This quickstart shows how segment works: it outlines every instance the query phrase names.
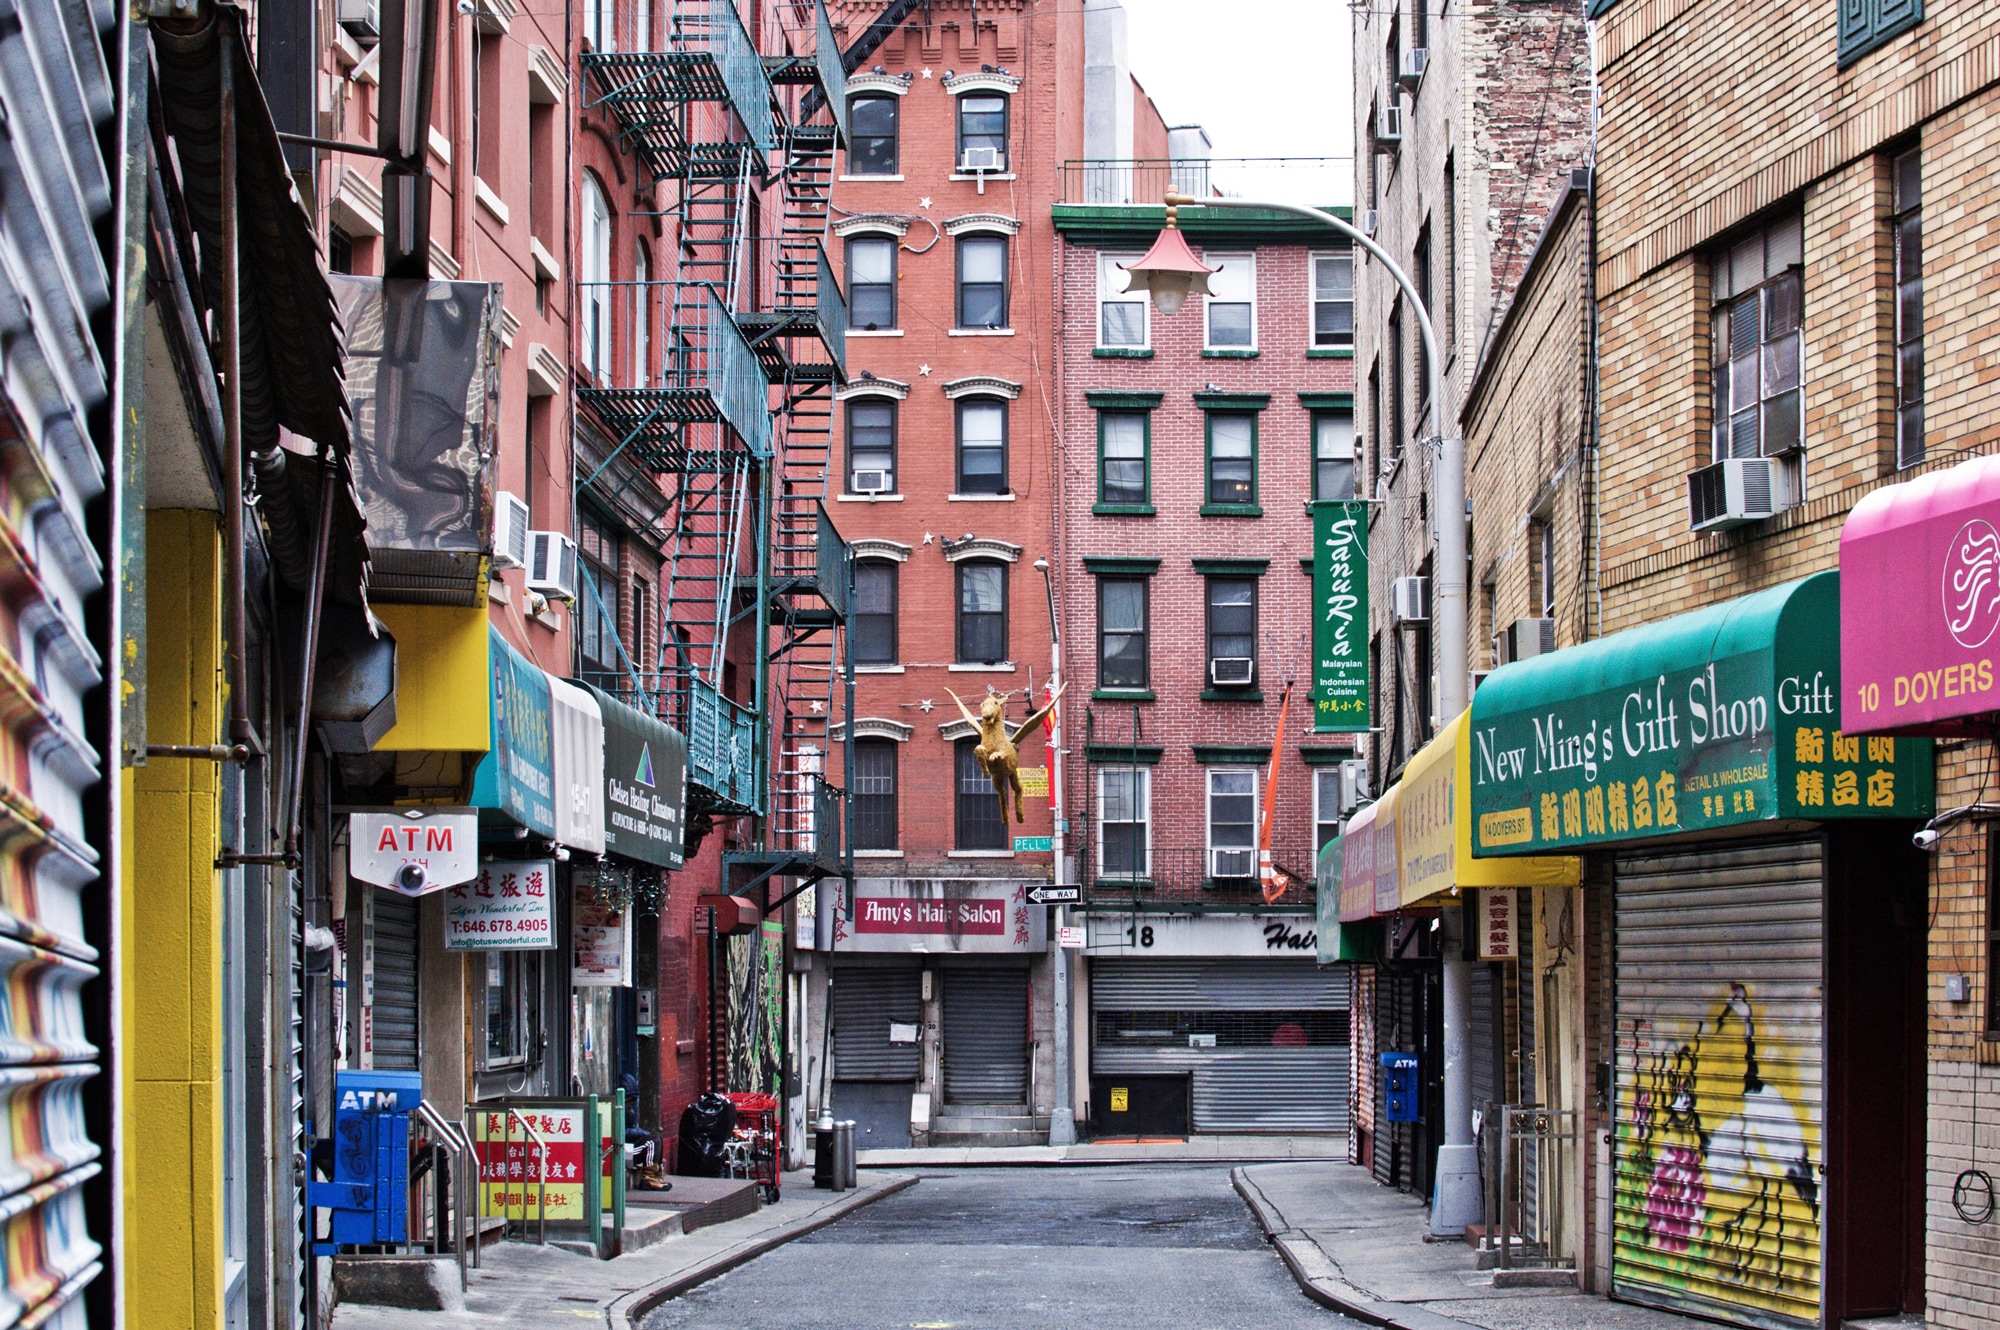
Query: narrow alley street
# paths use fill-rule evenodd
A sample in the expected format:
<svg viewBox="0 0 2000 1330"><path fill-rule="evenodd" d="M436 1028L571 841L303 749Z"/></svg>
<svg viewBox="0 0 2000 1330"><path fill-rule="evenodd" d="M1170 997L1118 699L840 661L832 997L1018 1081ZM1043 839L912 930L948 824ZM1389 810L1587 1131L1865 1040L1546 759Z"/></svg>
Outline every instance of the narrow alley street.
<svg viewBox="0 0 2000 1330"><path fill-rule="evenodd" d="M1148 1166L1127 1168L985 1169L927 1174L919 1184L659 1307L644 1323L645 1330L726 1325L813 1327L1063 1327L1169 1325L1186 1329L1248 1325L1344 1330L1359 1324L1308 1302L1263 1237L1223 1166Z"/></svg>

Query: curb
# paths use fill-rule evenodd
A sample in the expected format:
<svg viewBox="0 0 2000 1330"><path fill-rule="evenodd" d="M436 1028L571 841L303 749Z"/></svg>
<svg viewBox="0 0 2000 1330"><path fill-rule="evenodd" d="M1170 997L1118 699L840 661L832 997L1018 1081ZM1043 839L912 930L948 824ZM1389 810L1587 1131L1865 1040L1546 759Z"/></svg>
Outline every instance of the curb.
<svg viewBox="0 0 2000 1330"><path fill-rule="evenodd" d="M1232 1185L1249 1209L1304 1295L1317 1304L1364 1323L1393 1330L1480 1330L1476 1326L1421 1308L1377 1299L1340 1275L1338 1266L1310 1236L1291 1227L1241 1166L1231 1170ZM1321 1274L1309 1267L1325 1267Z"/></svg>
<svg viewBox="0 0 2000 1330"><path fill-rule="evenodd" d="M948 1169L991 1168L1063 1168L1121 1166L1149 1164L1196 1165L1229 1165L1233 1168L1270 1164L1345 1162L1345 1155L1291 1156L1280 1158L1245 1156L1164 1157L1154 1156L1124 1156L1100 1158L1016 1159L945 1161L871 1160L857 1156L857 1166L872 1168Z"/></svg>
<svg viewBox="0 0 2000 1330"><path fill-rule="evenodd" d="M858 1192L767 1236L726 1251L702 1264L656 1284L624 1294L604 1309L609 1330L638 1330L640 1319L663 1303L794 1240L807 1235L869 1205L914 1186L920 1179L913 1175L893 1179L876 1188Z"/></svg>

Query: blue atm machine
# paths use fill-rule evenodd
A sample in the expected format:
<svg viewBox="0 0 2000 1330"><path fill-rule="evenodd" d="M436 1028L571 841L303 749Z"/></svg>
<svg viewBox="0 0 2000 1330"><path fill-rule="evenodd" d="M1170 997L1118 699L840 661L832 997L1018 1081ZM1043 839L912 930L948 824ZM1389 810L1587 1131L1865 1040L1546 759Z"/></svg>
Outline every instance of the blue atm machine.
<svg viewBox="0 0 2000 1330"><path fill-rule="evenodd" d="M409 1121L422 1099L421 1075L415 1072L341 1071L336 1076L333 1128L333 1181L312 1181L307 1193L311 1205L332 1211L330 1239L313 1244L315 1255L330 1255L342 1244L404 1244L408 1234L408 1161Z"/></svg>
<svg viewBox="0 0 2000 1330"><path fill-rule="evenodd" d="M1419 1120L1417 1079L1418 1059L1414 1054L1398 1052L1379 1053L1379 1061L1383 1070L1387 1121L1394 1123L1411 1123Z"/></svg>

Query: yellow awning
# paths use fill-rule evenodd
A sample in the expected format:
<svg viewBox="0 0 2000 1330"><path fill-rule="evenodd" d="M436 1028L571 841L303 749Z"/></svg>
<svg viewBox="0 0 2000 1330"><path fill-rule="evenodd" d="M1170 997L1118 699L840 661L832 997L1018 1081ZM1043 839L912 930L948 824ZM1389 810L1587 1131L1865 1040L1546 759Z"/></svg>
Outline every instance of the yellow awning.
<svg viewBox="0 0 2000 1330"><path fill-rule="evenodd" d="M489 671L489 620L486 607L388 604L371 607L397 640L397 723L375 746L375 751L487 752L491 745L491 687Z"/></svg>
<svg viewBox="0 0 2000 1330"><path fill-rule="evenodd" d="M1399 902L1406 907L1458 889L1577 885L1580 881L1580 858L1565 856L1475 859L1472 855L1470 710L1445 727L1441 734L1411 759L1400 784L1399 829Z"/></svg>

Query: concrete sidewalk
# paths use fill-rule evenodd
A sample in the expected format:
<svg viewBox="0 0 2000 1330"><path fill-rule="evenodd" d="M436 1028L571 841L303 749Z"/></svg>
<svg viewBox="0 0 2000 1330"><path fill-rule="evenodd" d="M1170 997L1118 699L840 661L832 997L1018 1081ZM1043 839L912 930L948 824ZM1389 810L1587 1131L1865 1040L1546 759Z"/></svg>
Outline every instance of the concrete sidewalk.
<svg viewBox="0 0 2000 1330"><path fill-rule="evenodd" d="M480 1270L468 1270L463 1310L422 1311L344 1303L334 1311L332 1330L495 1330L499 1327L600 1325L609 1330L633 1330L646 1313L664 1301L854 1211L914 1184L916 1176L863 1171L855 1189L840 1193L813 1189L810 1171L784 1175L782 1200L747 1216L700 1229L606 1262L529 1242L502 1242L486 1248ZM455 1266L450 1283L456 1288Z"/></svg>
<svg viewBox="0 0 2000 1330"><path fill-rule="evenodd" d="M1306 1295L1325 1306L1371 1324L1405 1330L1688 1330L1698 1322L1668 1312L1620 1303L1565 1287L1494 1287L1494 1271L1476 1269L1474 1252L1462 1242L1427 1242L1429 1210L1419 1199L1377 1184L1367 1169L1339 1161L1256 1164L1232 1170L1232 1180Z"/></svg>
<svg viewBox="0 0 2000 1330"><path fill-rule="evenodd" d="M1346 1157L1345 1136L1336 1134L1311 1135L1196 1135L1183 1140L1090 1142L1071 1146L944 1147L858 1150L857 1163L864 1167L1082 1166L1166 1162L1243 1163L1271 1160L1334 1160Z"/></svg>

